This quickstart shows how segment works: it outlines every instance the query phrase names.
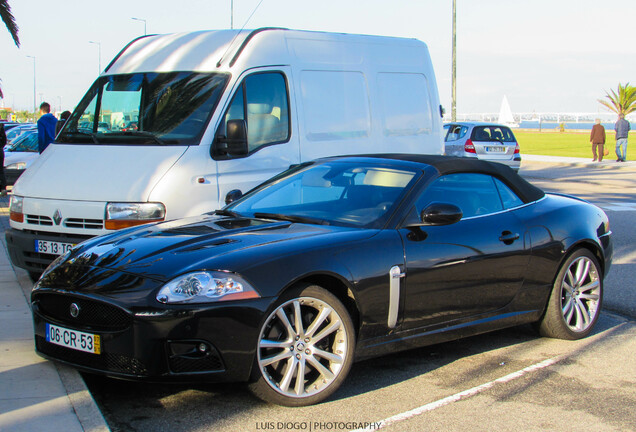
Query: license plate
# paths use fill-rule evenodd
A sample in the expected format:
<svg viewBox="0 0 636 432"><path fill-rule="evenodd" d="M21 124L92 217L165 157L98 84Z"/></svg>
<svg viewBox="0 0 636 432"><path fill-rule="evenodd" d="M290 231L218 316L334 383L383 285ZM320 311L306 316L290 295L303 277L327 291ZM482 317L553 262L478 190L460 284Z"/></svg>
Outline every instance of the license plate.
<svg viewBox="0 0 636 432"><path fill-rule="evenodd" d="M50 254L55 255L62 255L73 248L76 244L58 242L41 240L35 240L35 252Z"/></svg>
<svg viewBox="0 0 636 432"><path fill-rule="evenodd" d="M69 329L46 323L46 341L58 345L72 349L95 354L101 354L101 344L100 335L92 334Z"/></svg>
<svg viewBox="0 0 636 432"><path fill-rule="evenodd" d="M485 148L487 152L498 153L505 153L506 151L506 147L500 146L490 146Z"/></svg>

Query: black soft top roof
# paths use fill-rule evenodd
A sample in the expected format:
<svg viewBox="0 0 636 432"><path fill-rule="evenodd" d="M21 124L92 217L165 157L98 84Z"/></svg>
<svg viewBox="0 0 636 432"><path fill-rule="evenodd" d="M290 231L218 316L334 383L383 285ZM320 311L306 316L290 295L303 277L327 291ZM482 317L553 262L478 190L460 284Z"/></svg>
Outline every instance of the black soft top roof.
<svg viewBox="0 0 636 432"><path fill-rule="evenodd" d="M505 183L526 203L532 202L542 198L546 194L542 190L531 184L517 174L509 167L503 164L490 162L473 158L464 158L448 156L434 155L402 154L371 154L367 155L357 155L357 157L386 159L417 163L427 165L432 167L438 171L439 175L445 175L455 173L479 173L491 175L501 180Z"/></svg>

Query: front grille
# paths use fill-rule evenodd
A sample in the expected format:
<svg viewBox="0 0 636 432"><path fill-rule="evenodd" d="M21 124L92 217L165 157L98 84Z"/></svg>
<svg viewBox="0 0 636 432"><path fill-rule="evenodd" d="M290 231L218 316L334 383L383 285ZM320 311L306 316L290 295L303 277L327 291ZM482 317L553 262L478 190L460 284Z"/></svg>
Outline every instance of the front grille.
<svg viewBox="0 0 636 432"><path fill-rule="evenodd" d="M42 336L36 336L36 347L39 352L50 357L73 364L87 367L98 370L122 373L131 375L142 376L148 375L148 371L146 367L140 360L120 354L114 354L106 352L99 354L93 354L75 350L49 343Z"/></svg>
<svg viewBox="0 0 636 432"><path fill-rule="evenodd" d="M79 327L92 330L113 331L123 330L129 327L132 322L132 317L125 311L115 306L105 303L89 299L62 294L54 293L42 293L36 295L33 300L39 308L40 314L53 320L60 322L68 323L76 328ZM73 302L78 306L80 311L76 319L70 315L70 307Z"/></svg>
<svg viewBox="0 0 636 432"><path fill-rule="evenodd" d="M51 218L47 216L39 215L31 215L27 214L26 217L26 223L29 224L38 225L49 226L53 226L53 222Z"/></svg>
<svg viewBox="0 0 636 432"><path fill-rule="evenodd" d="M69 218L64 221L64 226L68 228L81 229L95 229L99 230L103 229L103 221L99 219L89 219L73 218Z"/></svg>
<svg viewBox="0 0 636 432"><path fill-rule="evenodd" d="M220 371L224 370L223 363L217 351L212 347L212 351L207 353L203 356L192 356L178 355L170 357L169 362L170 368L172 372L177 373L200 372L205 372Z"/></svg>

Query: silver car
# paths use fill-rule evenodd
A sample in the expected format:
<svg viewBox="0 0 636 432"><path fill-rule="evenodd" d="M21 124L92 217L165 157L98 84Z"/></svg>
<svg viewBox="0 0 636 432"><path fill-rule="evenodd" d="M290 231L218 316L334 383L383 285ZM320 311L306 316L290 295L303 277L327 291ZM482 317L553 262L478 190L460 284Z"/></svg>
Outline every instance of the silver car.
<svg viewBox="0 0 636 432"><path fill-rule="evenodd" d="M467 122L455 122L443 126L446 130L445 141L445 154L462 157L471 157L506 164L516 171L519 170L521 161L520 148L513 133L509 127L502 125L491 123Z"/></svg>

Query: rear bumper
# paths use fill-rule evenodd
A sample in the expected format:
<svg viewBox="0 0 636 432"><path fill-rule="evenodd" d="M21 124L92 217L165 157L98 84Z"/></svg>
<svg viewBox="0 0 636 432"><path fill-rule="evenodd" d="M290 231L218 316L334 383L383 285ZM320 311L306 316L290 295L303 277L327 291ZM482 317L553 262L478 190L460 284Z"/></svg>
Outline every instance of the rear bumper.
<svg viewBox="0 0 636 432"><path fill-rule="evenodd" d="M8 252L13 265L24 269L30 272L39 273L43 272L48 266L58 255L35 252L35 241L40 240L77 244L92 237L93 236L70 235L46 232L26 231L17 230L13 228L10 228L5 231L5 235Z"/></svg>

